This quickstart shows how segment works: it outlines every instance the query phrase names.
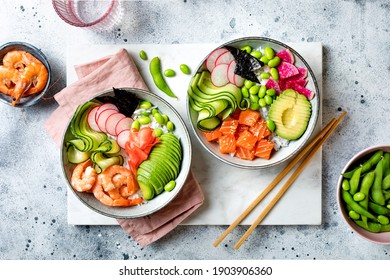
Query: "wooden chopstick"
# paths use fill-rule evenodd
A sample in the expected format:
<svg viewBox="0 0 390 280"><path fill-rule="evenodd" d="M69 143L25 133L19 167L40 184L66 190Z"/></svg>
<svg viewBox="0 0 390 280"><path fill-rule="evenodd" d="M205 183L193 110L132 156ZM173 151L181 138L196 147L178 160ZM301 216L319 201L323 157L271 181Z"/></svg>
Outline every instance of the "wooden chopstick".
<svg viewBox="0 0 390 280"><path fill-rule="evenodd" d="M304 155L308 153L311 148L325 135L334 124L337 121L333 118L326 127L324 127L322 131L303 149L285 168L270 184L248 207L225 231L213 244L215 247L219 245L226 236L246 217L261 201L265 197L284 177L298 162Z"/></svg>
<svg viewBox="0 0 390 280"><path fill-rule="evenodd" d="M298 176L303 170L322 145L333 132L338 125L346 114L344 111L335 122L331 125L330 129L328 129L326 133L316 144L308 155L302 162L299 166L293 173L287 181L272 200L266 207L263 211L253 223L251 226L234 246L235 249L239 249L242 244L246 239L253 231L257 226L265 217L288 189Z"/></svg>

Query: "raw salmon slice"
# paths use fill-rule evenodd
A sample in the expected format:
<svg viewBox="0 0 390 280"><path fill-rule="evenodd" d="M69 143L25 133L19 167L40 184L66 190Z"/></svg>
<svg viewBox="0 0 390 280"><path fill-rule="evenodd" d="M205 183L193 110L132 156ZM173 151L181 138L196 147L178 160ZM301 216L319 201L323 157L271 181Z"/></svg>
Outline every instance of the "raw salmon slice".
<svg viewBox="0 0 390 280"><path fill-rule="evenodd" d="M222 137L222 134L219 129L220 128L218 128L214 130L209 132L203 132L203 133L205 136L207 141L209 142L213 142L218 140L221 135Z"/></svg>
<svg viewBox="0 0 390 280"><path fill-rule="evenodd" d="M244 148L248 150L252 150L254 147L258 139L257 137L247 130L242 132L241 132L239 136L236 141L236 145L240 147Z"/></svg>
<svg viewBox="0 0 390 280"><path fill-rule="evenodd" d="M255 150L253 149L249 150L245 148L238 146L237 145L235 156L242 159L249 160L253 160L255 157Z"/></svg>
<svg viewBox="0 0 390 280"><path fill-rule="evenodd" d="M269 141L265 139L262 139L258 141L256 146L255 149L255 156L258 157L266 159L270 159L271 154L274 147L274 143Z"/></svg>
<svg viewBox="0 0 390 280"><path fill-rule="evenodd" d="M270 135L270 131L268 128L264 119L260 119L255 125L249 128L249 131L258 138L258 140L262 139Z"/></svg>
<svg viewBox="0 0 390 280"><path fill-rule="evenodd" d="M233 135L236 131L239 123L237 122L239 121L230 117L229 117L223 121L219 129L221 133L225 135L229 134Z"/></svg>
<svg viewBox="0 0 390 280"><path fill-rule="evenodd" d="M248 126L252 126L256 124L256 123L260 118L261 117L260 112L249 109L242 111L241 112L238 119L239 123L239 124L243 124Z"/></svg>
<svg viewBox="0 0 390 280"><path fill-rule="evenodd" d="M236 140L233 134L225 134L227 135L222 135L219 139L219 146L220 152L224 154L235 153L236 149Z"/></svg>

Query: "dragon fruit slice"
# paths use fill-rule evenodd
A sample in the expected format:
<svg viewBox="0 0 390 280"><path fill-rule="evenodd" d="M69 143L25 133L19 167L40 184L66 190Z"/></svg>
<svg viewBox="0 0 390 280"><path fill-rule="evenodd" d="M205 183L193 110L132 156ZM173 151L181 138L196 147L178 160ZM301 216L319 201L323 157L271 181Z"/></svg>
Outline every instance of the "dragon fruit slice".
<svg viewBox="0 0 390 280"><path fill-rule="evenodd" d="M276 52L276 56L280 57L283 62L288 62L286 63L294 64L295 60L293 53L288 49L285 49L281 51L277 53Z"/></svg>
<svg viewBox="0 0 390 280"><path fill-rule="evenodd" d="M269 78L266 83L265 85L267 89L271 89L271 88L275 89L276 93L279 94L280 94L281 90L280 85L279 87L279 83L271 78Z"/></svg>
<svg viewBox="0 0 390 280"><path fill-rule="evenodd" d="M300 73L299 72L298 68L293 65L293 64L285 62L281 62L277 67L277 69L279 73L279 78L282 79L286 79L288 78L296 75Z"/></svg>

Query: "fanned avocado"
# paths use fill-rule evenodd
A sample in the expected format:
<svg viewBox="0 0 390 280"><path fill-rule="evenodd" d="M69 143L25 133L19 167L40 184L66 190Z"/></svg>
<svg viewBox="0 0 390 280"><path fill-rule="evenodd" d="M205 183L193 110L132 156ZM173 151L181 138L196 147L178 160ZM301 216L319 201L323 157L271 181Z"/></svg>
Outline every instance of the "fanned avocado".
<svg viewBox="0 0 390 280"><path fill-rule="evenodd" d="M270 108L268 116L275 124L275 133L279 136L285 139L290 140L294 140L298 139L302 136L306 129L308 125L311 115L311 104L304 95L300 94L292 89L288 89L281 93L272 104Z"/></svg>
<svg viewBox="0 0 390 280"><path fill-rule="evenodd" d="M249 54L245 51L231 46L225 46L225 48L229 50L233 56L236 62L235 74L239 75L244 78L245 78L254 82L260 82L254 73L254 71L260 69L263 65L264 67L264 63L253 56Z"/></svg>

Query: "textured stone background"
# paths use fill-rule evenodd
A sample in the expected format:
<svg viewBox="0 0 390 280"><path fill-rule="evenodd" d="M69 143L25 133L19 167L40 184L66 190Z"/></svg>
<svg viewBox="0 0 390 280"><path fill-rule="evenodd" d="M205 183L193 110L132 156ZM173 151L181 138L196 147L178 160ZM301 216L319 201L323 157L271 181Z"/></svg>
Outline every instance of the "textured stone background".
<svg viewBox="0 0 390 280"><path fill-rule="evenodd" d="M112 31L97 33L68 26L57 17L49 1L16 1L6 0L1 3L0 44L10 41L26 41L40 47L49 59L53 70L53 80L59 80L50 90L48 98L63 88L66 80L66 44L97 44L150 43L160 44L191 43L221 43L243 36L264 36L287 42L322 42L324 47L323 106L323 123L327 122L342 110L346 110L348 115L323 149L323 224L319 226L269 226L257 228L246 245L236 252L232 247L245 231L247 227L239 227L217 248L212 248L212 243L226 227L218 226L180 226L159 241L143 249L117 226L68 226L66 216L66 190L59 164L59 152L43 128L43 123L57 106L50 98L30 108L18 110L0 103L0 259L389 259L389 247L368 242L352 233L343 221L337 207L335 190L339 172L347 161L358 151L371 145L389 143L390 124L388 120L389 111L390 65L389 1L340 1L336 0L298 1L267 0L261 1L200 0L174 1L128 1L123 3L126 10L122 23Z"/></svg>

